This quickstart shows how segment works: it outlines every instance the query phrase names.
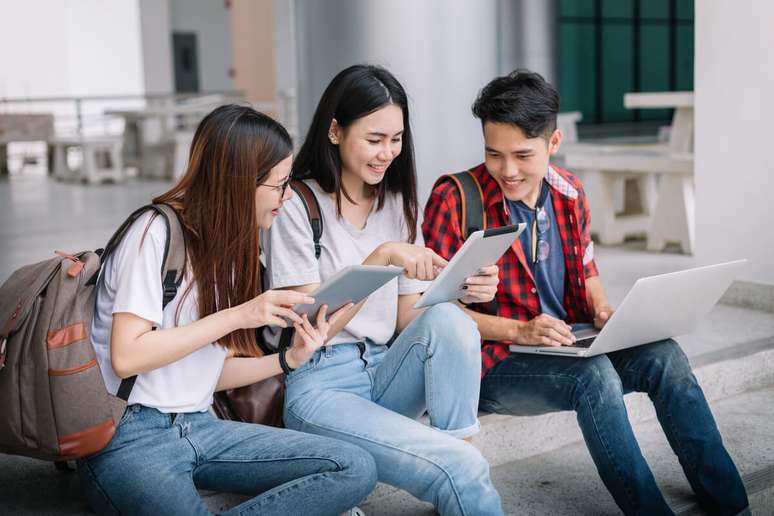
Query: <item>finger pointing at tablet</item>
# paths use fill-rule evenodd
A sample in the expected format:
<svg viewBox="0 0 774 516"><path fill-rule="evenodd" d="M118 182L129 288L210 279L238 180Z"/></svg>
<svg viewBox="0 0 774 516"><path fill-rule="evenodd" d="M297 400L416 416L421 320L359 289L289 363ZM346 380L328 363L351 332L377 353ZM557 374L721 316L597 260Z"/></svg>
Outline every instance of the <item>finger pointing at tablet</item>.
<svg viewBox="0 0 774 516"><path fill-rule="evenodd" d="M378 250L385 256L387 265L394 265L403 267L405 276L411 279L427 280L431 280L435 278L439 267L445 267L448 263L445 259L438 255L431 249L403 242L388 242L380 246Z"/></svg>

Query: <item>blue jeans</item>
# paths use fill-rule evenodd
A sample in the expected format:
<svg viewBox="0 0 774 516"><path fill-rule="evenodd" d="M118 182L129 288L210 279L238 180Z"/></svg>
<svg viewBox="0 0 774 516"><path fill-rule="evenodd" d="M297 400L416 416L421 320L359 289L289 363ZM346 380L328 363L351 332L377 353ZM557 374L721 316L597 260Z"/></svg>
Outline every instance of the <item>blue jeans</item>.
<svg viewBox="0 0 774 516"><path fill-rule="evenodd" d="M357 447L330 439L272 427L218 420L208 412L167 414L139 405L131 405L127 409L114 437L105 449L78 462L78 472L90 503L97 514L198 515L210 513L198 494L197 488L255 496L224 513L272 515L307 514L334 515L353 507L368 495L376 483L375 465L370 455Z"/></svg>
<svg viewBox="0 0 774 516"><path fill-rule="evenodd" d="M624 513L648 515L672 514L658 487L637 443L626 413L623 395L631 391L646 392L654 404L658 419L702 507L712 514L737 514L748 506L746 492L736 468L725 448L705 397L692 372L686 356L674 340L670 339L590 358L578 358L512 353L489 372L482 381L480 409L490 412L515 415L533 415L562 410L574 410L591 456L604 483Z"/></svg>
<svg viewBox="0 0 774 516"><path fill-rule="evenodd" d="M285 420L288 427L311 433L329 436L356 444L371 453L376 461L379 480L405 490L420 499L433 503L443 515L502 515L500 499L490 480L488 463L476 448L461 439L478 432L477 407L480 384L480 339L475 323L455 305L441 304L430 308L418 317L399 335L390 348L370 341L324 347L315 352L311 360L288 376L286 381ZM426 410L429 416L430 427L416 421Z"/></svg>

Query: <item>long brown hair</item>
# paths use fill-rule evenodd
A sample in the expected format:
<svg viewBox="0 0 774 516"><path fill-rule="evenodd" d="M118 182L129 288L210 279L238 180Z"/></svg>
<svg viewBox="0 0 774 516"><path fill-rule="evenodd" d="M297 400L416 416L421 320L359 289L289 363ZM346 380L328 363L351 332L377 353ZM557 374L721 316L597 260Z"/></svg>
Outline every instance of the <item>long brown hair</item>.
<svg viewBox="0 0 774 516"><path fill-rule="evenodd" d="M292 153L292 141L284 127L273 119L246 106L226 105L217 108L203 119L196 130L191 146L187 170L178 183L167 192L153 199L153 203L165 203L177 210L182 222L189 265L194 278L184 295L188 295L194 284L197 288L199 317L204 317L223 309L239 305L261 293L258 230L255 203L255 187L266 180L272 168ZM253 329L233 331L221 339L219 344L241 355L260 355Z"/></svg>

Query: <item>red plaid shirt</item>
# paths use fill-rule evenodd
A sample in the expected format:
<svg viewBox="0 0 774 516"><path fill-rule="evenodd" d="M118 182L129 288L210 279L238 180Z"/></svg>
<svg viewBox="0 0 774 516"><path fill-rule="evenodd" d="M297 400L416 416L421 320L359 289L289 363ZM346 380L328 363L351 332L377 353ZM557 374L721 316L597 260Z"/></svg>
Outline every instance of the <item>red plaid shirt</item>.
<svg viewBox="0 0 774 516"><path fill-rule="evenodd" d="M593 245L589 231L589 206L580 181L573 174L552 165L545 178L551 189L553 206L562 243L567 275L563 304L567 312L566 322L570 323L591 321L593 317L586 299L585 279L598 275L593 255ZM516 241L497 263L500 270L500 281L494 301L474 305L470 308L486 314L524 321L531 320L540 314L540 303L534 279L525 257L520 241ZM463 245L459 219L460 192L452 181L442 179L435 186L426 207L422 227L426 245L448 260ZM488 228L510 225L510 215L499 185L482 164L470 170L482 187ZM508 341L482 341L482 377L496 364L508 356Z"/></svg>

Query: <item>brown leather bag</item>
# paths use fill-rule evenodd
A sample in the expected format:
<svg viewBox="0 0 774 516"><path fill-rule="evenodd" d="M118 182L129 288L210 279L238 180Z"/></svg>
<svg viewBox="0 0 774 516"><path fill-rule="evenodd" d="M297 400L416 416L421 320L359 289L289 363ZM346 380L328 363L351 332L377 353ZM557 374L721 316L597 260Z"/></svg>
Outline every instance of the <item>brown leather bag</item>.
<svg viewBox="0 0 774 516"><path fill-rule="evenodd" d="M256 423L283 428L284 378L284 373L247 386L219 392L215 394L212 407L217 416L222 419L251 423Z"/></svg>
<svg viewBox="0 0 774 516"><path fill-rule="evenodd" d="M215 413L221 419L260 424L282 428L285 386L285 374L280 374L247 386L215 393L212 406ZM265 356L276 352L266 342L260 328L256 328L256 343ZM283 329L278 344L280 348L289 346L292 341L294 331L292 327Z"/></svg>

